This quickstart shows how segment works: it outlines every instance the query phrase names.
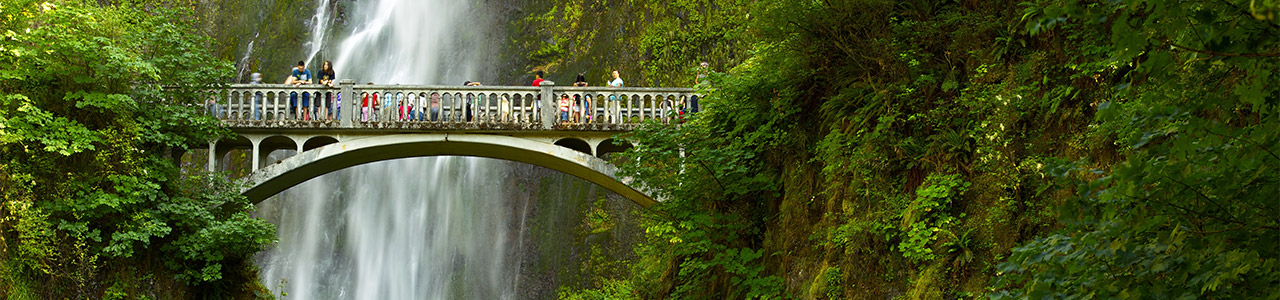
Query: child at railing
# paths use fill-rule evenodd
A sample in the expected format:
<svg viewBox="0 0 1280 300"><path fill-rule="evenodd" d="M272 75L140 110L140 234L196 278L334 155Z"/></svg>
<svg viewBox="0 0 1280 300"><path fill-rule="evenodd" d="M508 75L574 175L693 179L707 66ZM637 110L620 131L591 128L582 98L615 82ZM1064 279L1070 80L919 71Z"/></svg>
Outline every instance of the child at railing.
<svg viewBox="0 0 1280 300"><path fill-rule="evenodd" d="M569 114L571 102L569 98L568 94L563 94L559 102L560 120L563 122L569 122Z"/></svg>

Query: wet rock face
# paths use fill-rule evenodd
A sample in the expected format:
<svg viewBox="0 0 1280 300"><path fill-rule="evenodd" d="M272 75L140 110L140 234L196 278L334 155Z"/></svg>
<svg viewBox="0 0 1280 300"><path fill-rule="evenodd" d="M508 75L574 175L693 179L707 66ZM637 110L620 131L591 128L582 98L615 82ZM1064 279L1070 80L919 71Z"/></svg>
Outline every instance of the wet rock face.
<svg viewBox="0 0 1280 300"><path fill-rule="evenodd" d="M238 83L248 83L250 73L263 73L263 83L282 83L297 61L305 59L311 28L315 20L317 1L330 1L330 13L325 21L335 25L344 25L347 10L352 1L346 0L203 0L197 13L203 31L213 38L213 47L217 56L235 63L237 69L236 77L231 80ZM318 69L319 62L308 62L308 69Z"/></svg>

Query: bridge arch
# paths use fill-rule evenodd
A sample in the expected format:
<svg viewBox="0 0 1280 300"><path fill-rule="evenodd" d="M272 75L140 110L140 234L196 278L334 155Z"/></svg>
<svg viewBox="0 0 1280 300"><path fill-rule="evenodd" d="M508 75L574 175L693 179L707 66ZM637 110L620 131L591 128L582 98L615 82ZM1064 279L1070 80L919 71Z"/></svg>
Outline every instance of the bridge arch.
<svg viewBox="0 0 1280 300"><path fill-rule="evenodd" d="M296 151L300 148L297 141L289 137L281 135L274 135L264 138L257 142L257 146L255 147L257 150L256 157L258 161L254 167L259 168L271 163L268 160L269 155L276 150L283 150Z"/></svg>
<svg viewBox="0 0 1280 300"><path fill-rule="evenodd" d="M308 151L323 146L336 143L339 141L336 138L328 136L315 136L306 140L303 144L303 151Z"/></svg>
<svg viewBox="0 0 1280 300"><path fill-rule="evenodd" d="M572 149L589 155L593 154L592 148L589 143L581 139L573 138L564 138L558 140L553 144L564 147Z"/></svg>
<svg viewBox="0 0 1280 300"><path fill-rule="evenodd" d="M306 151L253 172L248 178L250 186L241 192L252 202L259 202L288 188L322 175L349 167L379 161L402 158L432 156L474 156L516 161L542 166L569 174L599 185L646 207L653 205L657 202L645 193L629 185L629 179L615 177L616 167L603 160L586 153L547 143L500 135L400 134L402 135L377 136L343 141Z"/></svg>
<svg viewBox="0 0 1280 300"><path fill-rule="evenodd" d="M623 152L630 148L631 148L631 144L625 141L621 141L623 145L615 145L616 140L611 138L603 141L597 146L596 155L601 158L607 158L607 154L618 153Z"/></svg>

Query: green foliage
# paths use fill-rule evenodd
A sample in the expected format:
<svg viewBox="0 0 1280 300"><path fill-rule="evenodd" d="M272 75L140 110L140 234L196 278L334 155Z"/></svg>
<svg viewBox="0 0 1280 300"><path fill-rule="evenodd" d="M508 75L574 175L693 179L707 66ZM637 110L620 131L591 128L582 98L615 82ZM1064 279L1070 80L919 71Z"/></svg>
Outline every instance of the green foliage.
<svg viewBox="0 0 1280 300"><path fill-rule="evenodd" d="M750 18L725 17L742 25L723 36L752 41L750 47L739 44L740 64L705 85L704 109L679 126L650 125L626 137L638 144L617 161L624 174L659 192L664 202L652 209L628 286L645 298L741 298L751 286L734 284L732 270L750 270L758 259L765 270L757 278L800 278L780 285L793 296L807 291L794 282L807 282L808 297L831 297L832 278L840 276L848 298L972 298L993 295L997 298L1277 298L1277 242L1276 167L1279 161L1277 42L1274 1L1084 2L1046 0L1022 3L1011 1L776 1L743 5ZM653 30L638 34L643 49L676 57L673 62L643 61L646 73L675 74L669 68L696 62L682 54L690 40L680 22L653 15ZM698 13L712 16L737 9ZM999 276L993 289L987 279Z"/></svg>
<svg viewBox="0 0 1280 300"><path fill-rule="evenodd" d="M4 36L0 40L0 83L5 95L0 101L0 192L3 197L0 223L10 275L42 281L42 298L92 298L120 296L115 284L101 284L105 275L134 265L146 257L164 257L172 268L168 270L194 286L218 281L227 270L221 266L228 261L242 261L272 241L273 226L248 215L253 207L221 176L181 178L172 156L228 132L204 114L196 95L226 80L231 65L211 57L207 50L210 40L191 31L189 10L164 8L166 3L98 5L73 1L10 1L0 6Z"/></svg>
<svg viewBox="0 0 1280 300"><path fill-rule="evenodd" d="M920 188L916 190L916 198L904 212L902 228L906 229L905 236L896 248L904 257L916 261L932 260L937 257L933 248L940 234L950 234L950 229L954 228L957 218L944 213L950 206L952 200L958 198L970 184L961 180L957 174L945 175L931 174L925 180L925 184Z"/></svg>
<svg viewBox="0 0 1280 300"><path fill-rule="evenodd" d="M592 85L602 85L609 80L611 71L618 70L629 86L694 86L696 75L692 67L705 60L714 66L732 66L743 60L743 49L750 48L748 27L750 2L739 0L683 0L658 2L650 1L554 1L538 0L525 4L527 13L520 14L510 23L512 30L513 57L520 57L526 70L546 70L550 79L560 82L572 82L577 73L583 72Z"/></svg>
<svg viewBox="0 0 1280 300"><path fill-rule="evenodd" d="M823 293L827 299L842 299L844 294L844 278L840 268L836 267L828 267L821 276L821 277L825 278L825 292Z"/></svg>
<svg viewBox="0 0 1280 300"><path fill-rule="evenodd" d="M1271 83L1278 81L1276 29L1280 27L1274 19L1256 19L1249 13L1250 1L1146 2L1082 5L1073 2L1041 1L1028 9L1030 31L1045 34L1095 27L1083 33L1104 37L1104 42L1079 58L1094 65L1117 64L1115 68L1082 68L1077 76L1118 78L1118 89L1099 105L1098 124L1092 134L1114 137L1127 157L1108 171L1087 168L1079 161L1055 168L1072 172L1056 172L1068 187L1075 187L1075 196L1062 209L1061 220L1066 228L1017 248L1006 263L1001 264L997 298L1280 298L1275 286L1280 285L1280 222L1275 217L1280 210L1276 204L1280 143L1280 88Z"/></svg>

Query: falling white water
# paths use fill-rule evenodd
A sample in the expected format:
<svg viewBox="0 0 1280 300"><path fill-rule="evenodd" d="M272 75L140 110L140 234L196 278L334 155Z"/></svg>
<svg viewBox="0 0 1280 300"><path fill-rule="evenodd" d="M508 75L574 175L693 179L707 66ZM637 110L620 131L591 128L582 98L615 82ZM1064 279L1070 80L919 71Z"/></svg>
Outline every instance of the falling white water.
<svg viewBox="0 0 1280 300"><path fill-rule="evenodd" d="M264 285L293 299L510 299L515 292L515 264L507 262L515 252L513 238L508 236L514 220L519 220L500 187L504 174L499 161L475 158L444 157L435 159L406 159L380 162L340 171L305 183L259 205L259 215L278 224L279 244L258 257Z"/></svg>
<svg viewBox="0 0 1280 300"><path fill-rule="evenodd" d="M485 36L482 14L482 8L469 6L472 1L438 0L375 0L355 2L357 6L349 18L353 28L345 40L339 45L337 54L332 61L339 78L347 78L379 84L460 84L467 80L484 80L476 78L482 58L491 46L486 44L486 39L475 39L463 40L461 36Z"/></svg>
<svg viewBox="0 0 1280 300"><path fill-rule="evenodd" d="M319 0L319 4L315 13L310 20L312 29L310 35L310 41L308 42L309 50L307 58L304 62L311 63L317 54L323 49L326 35L327 35L330 21L329 10L331 0Z"/></svg>
<svg viewBox="0 0 1280 300"><path fill-rule="evenodd" d="M509 162L467 157L429 157L384 161L341 170L301 184L259 204L259 216L276 224L279 244L257 255L261 282L277 295L290 299L514 299L519 285L521 242L529 203L514 203L506 193ZM331 60L339 78L365 82L411 84L459 84L477 74L484 42L456 42L461 34L484 26L461 26L463 21L474 22L477 11L465 1L441 0L363 0L351 2L347 22L352 29L341 43ZM331 1L321 0L312 24L309 62L324 48Z"/></svg>
<svg viewBox="0 0 1280 300"><path fill-rule="evenodd" d="M249 41L246 48L245 52L241 59L237 63L237 81L243 80L245 74L249 69L249 61L250 57L253 52L254 43L258 37L258 33L255 33L254 38Z"/></svg>

